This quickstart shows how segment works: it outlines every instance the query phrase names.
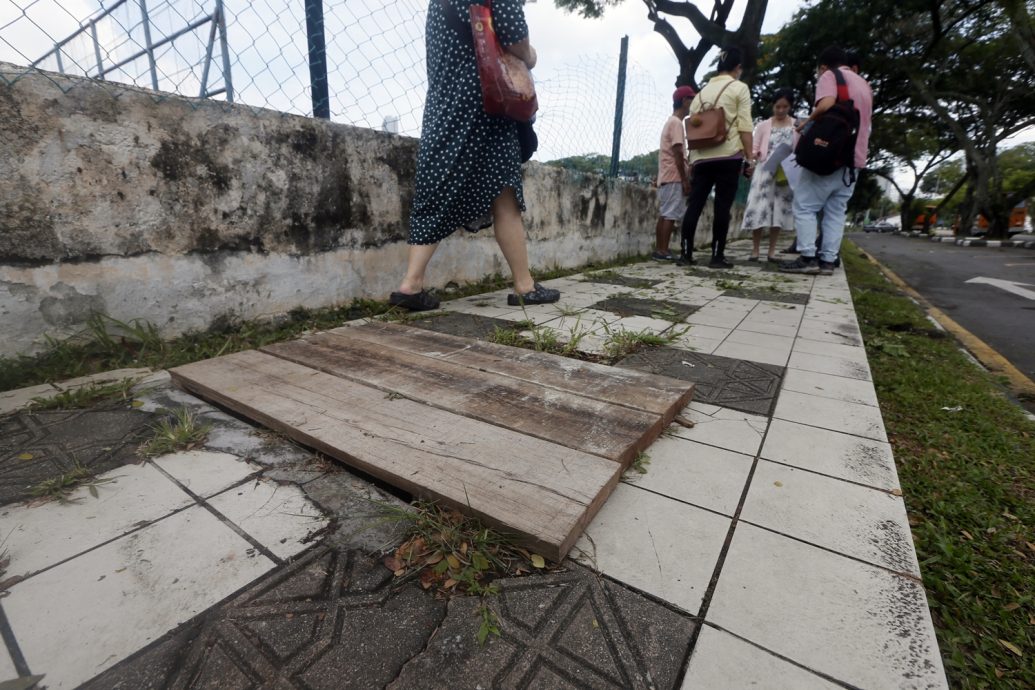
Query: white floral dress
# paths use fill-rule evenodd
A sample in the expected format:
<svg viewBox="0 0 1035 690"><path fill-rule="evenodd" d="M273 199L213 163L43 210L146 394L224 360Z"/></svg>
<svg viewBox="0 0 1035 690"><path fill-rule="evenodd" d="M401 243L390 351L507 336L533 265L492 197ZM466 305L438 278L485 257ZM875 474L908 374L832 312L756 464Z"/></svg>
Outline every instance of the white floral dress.
<svg viewBox="0 0 1035 690"><path fill-rule="evenodd" d="M774 173L766 172L763 168L763 164L759 164L754 171L746 205L742 229L749 230L774 227L789 230L794 229L793 209L793 192L785 177L783 184L777 184ZM791 145L793 141L793 127L772 128L766 159L775 148L784 143Z"/></svg>

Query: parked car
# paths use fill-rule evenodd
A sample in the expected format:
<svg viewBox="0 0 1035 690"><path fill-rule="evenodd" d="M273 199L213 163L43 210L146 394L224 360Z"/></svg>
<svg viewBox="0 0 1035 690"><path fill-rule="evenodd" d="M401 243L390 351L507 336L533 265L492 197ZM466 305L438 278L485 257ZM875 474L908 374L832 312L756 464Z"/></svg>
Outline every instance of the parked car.
<svg viewBox="0 0 1035 690"><path fill-rule="evenodd" d="M863 228L864 232L874 232L881 233L892 232L896 230L896 226L884 221L880 221L864 225Z"/></svg>

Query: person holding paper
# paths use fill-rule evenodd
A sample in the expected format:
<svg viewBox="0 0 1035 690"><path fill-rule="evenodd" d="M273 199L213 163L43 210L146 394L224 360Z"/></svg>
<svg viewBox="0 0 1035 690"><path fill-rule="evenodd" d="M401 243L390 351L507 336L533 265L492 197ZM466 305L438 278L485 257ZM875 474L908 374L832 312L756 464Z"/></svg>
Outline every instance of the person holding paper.
<svg viewBox="0 0 1035 690"><path fill-rule="evenodd" d="M790 164L788 159L798 138L794 128L795 121L791 115L794 105L794 94L788 89L780 89L774 94L772 106L772 117L759 123L754 131L753 140L752 160L757 167L752 179L744 215L742 230L752 230L753 246L749 261L758 261L762 235L765 230L769 230L768 261L776 261L778 236L781 229L790 230L794 229L793 192L784 167Z"/></svg>

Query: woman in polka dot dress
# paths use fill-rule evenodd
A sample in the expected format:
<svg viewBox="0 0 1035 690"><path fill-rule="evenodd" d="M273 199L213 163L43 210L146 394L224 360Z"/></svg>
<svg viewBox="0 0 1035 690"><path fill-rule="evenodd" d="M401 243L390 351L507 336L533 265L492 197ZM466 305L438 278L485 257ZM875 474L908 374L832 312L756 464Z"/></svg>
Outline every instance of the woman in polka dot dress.
<svg viewBox="0 0 1035 690"><path fill-rule="evenodd" d="M495 236L514 277L514 294L508 295L508 304L540 304L558 301L560 292L535 283L529 271L527 250L521 213L525 210L522 185L520 150L516 122L484 113L475 53L470 32L467 0L430 0L426 28L427 69L429 86L424 113L411 216L407 272L397 292L391 293L390 304L418 312L438 308L439 300L424 288L425 270L439 242L460 227L474 231L493 225ZM491 5L496 33L505 50L522 60L531 69L536 64L536 53L529 41L522 0L494 0Z"/></svg>

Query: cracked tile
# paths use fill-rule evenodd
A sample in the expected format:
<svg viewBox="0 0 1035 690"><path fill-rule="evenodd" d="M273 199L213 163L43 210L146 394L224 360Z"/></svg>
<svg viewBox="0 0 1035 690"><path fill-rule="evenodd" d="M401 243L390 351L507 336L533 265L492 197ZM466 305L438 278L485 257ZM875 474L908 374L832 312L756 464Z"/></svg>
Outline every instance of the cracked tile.
<svg viewBox="0 0 1035 690"><path fill-rule="evenodd" d="M681 413L696 424L692 429L676 425L672 426L669 430L679 437L752 456L757 454L769 422L767 417L750 414L697 402L693 402Z"/></svg>
<svg viewBox="0 0 1035 690"><path fill-rule="evenodd" d="M865 381L871 381L870 369L867 362L856 359L839 358L801 352L796 349L792 352L787 365L788 369L792 369L833 375Z"/></svg>
<svg viewBox="0 0 1035 690"><path fill-rule="evenodd" d="M690 613L697 613L726 537L731 519L625 484L619 485L573 549L580 562L626 584L654 595Z"/></svg>
<svg viewBox="0 0 1035 690"><path fill-rule="evenodd" d="M203 498L214 495L262 470L259 466L227 453L194 450L165 455L152 459L154 463L194 493Z"/></svg>
<svg viewBox="0 0 1035 690"><path fill-rule="evenodd" d="M681 437L664 435L647 449L650 460L646 473L641 475L634 471L626 471L624 481L637 487L650 490L660 494L731 516L735 511L744 488L753 462L753 457L690 441Z"/></svg>
<svg viewBox="0 0 1035 690"><path fill-rule="evenodd" d="M789 369L784 373L783 384L783 390L790 391L854 403L877 407L878 401L874 387L871 382L848 377L842 377L829 374L805 371L797 369Z"/></svg>
<svg viewBox="0 0 1035 690"><path fill-rule="evenodd" d="M269 481L256 481L229 490L209 500L210 505L280 558L289 558L307 548L305 541L308 536L326 526L327 520L319 509L308 499L300 488L292 484L279 484Z"/></svg>

